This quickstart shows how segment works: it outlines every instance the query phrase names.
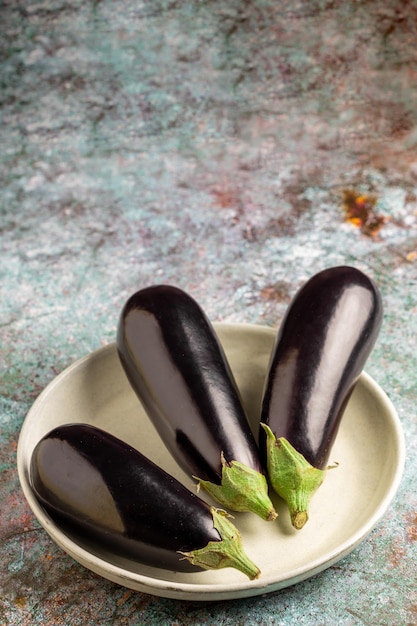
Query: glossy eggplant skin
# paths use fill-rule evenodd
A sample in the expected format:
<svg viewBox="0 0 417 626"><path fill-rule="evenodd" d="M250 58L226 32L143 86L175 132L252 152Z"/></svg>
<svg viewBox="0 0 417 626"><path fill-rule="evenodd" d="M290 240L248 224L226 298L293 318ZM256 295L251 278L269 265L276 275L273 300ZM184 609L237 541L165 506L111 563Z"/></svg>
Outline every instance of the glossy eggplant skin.
<svg viewBox="0 0 417 626"><path fill-rule="evenodd" d="M358 269L346 265L327 269L315 275L300 289L291 302L277 335L268 370L262 405L261 422L269 426L277 439L283 437L315 468L325 469L346 406L354 387L377 338L382 321L383 311L380 293L373 281ZM260 427L260 451L265 464L266 437L265 429Z"/></svg>
<svg viewBox="0 0 417 626"><path fill-rule="evenodd" d="M52 518L121 555L152 566L179 571L200 571L179 553L202 548L209 542L219 542L221 538L214 526L209 506L175 479L127 444L103 430L89 425L76 423L55 428L38 443L32 455L30 475L32 487L37 498Z"/></svg>
<svg viewBox="0 0 417 626"><path fill-rule="evenodd" d="M117 345L120 359L132 386L167 447L180 466L191 475L220 485L222 474L221 454L227 462L238 461L262 473L257 445L249 426L242 404L239 392L222 347L210 322L201 308L193 298L178 288L170 285L155 285L138 291L128 299L121 313L117 337Z"/></svg>

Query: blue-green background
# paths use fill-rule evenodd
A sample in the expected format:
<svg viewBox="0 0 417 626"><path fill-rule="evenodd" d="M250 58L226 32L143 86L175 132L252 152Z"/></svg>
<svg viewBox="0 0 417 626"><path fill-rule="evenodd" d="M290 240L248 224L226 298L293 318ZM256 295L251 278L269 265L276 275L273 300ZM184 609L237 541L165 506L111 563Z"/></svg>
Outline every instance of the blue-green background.
<svg viewBox="0 0 417 626"><path fill-rule="evenodd" d="M202 625L412 626L417 623L417 414L417 148L417 3L394 0L175 1L54 0L44 1L3 0L0 4L1 103L0 192L1 281L0 286L1 395L0 414L0 625ZM316 577L271 596L207 605L159 599L121 588L82 568L55 546L35 520L20 490L16 469L18 431L30 406L42 389L72 361L113 340L119 311L129 293L155 282L173 282L193 294L213 320L277 325L292 295L305 279L323 267L343 263L356 265L378 281L385 303L384 326L366 369L386 391L398 410L406 436L407 456L403 481L395 502L372 535L348 557ZM376 198L372 211L384 219L378 232L347 221L342 200L347 189Z"/></svg>

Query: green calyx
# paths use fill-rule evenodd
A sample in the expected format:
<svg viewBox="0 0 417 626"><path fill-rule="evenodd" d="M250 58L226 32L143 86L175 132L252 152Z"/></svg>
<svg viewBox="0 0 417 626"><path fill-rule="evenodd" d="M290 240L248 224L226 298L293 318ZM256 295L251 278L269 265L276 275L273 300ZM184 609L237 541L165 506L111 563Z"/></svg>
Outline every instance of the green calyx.
<svg viewBox="0 0 417 626"><path fill-rule="evenodd" d="M211 541L205 547L188 552L178 552L194 565L206 570L232 567L242 572L251 580L258 579L261 573L259 569L244 552L241 536L238 530L230 520L230 516L225 511L211 507L211 511L213 519L213 525L220 535L220 541Z"/></svg>
<svg viewBox="0 0 417 626"><path fill-rule="evenodd" d="M268 484L265 476L261 473L251 468L240 462L236 461L227 462L222 454L221 460L222 462L222 479L220 485L207 481L199 479L199 487L201 487L222 505L234 511L242 512L249 511L254 512L266 521L272 521L278 516L268 494Z"/></svg>
<svg viewBox="0 0 417 626"><path fill-rule="evenodd" d="M260 423L267 435L266 446L268 475L272 486L275 491L287 504L290 513L292 526L298 530L304 526L308 519L308 510L310 499L322 483L325 476L325 471L314 467L284 437L277 438L267 424Z"/></svg>

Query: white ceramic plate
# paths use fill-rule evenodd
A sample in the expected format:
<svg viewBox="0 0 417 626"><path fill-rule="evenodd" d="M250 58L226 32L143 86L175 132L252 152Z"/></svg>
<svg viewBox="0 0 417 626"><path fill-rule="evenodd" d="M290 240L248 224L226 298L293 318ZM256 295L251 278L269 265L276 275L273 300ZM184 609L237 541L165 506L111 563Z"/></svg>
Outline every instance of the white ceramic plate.
<svg viewBox="0 0 417 626"><path fill-rule="evenodd" d="M55 542L81 564L104 577L129 588L164 597L203 601L241 598L272 592L303 580L329 567L353 550L370 532L381 519L393 499L401 479L405 455L402 429L394 407L379 386L367 374L362 374L346 410L330 460L339 464L337 468L328 472L324 482L312 500L309 521L301 531L292 530L285 507L278 497L273 500L280 515L276 522L265 522L253 514L235 514L235 522L242 534L245 550L261 569L262 575L258 580L251 581L234 569L183 574L150 567L128 560L66 532L49 517L39 505L30 487L28 470L33 449L42 436L58 425L78 421L94 424L127 441L193 490L195 485L174 462L163 445L129 385L118 359L116 348L113 344L96 351L75 363L59 375L40 395L29 412L21 430L18 449L18 471L24 493L36 517ZM255 433L265 372L275 334L273 330L262 326L217 324L216 329L229 358Z"/></svg>

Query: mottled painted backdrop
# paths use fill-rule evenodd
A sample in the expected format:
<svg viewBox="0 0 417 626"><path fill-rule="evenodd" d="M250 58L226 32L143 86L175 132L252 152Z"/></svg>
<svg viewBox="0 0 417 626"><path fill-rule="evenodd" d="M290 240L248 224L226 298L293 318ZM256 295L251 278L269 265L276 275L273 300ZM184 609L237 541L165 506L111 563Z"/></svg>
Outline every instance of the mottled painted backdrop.
<svg viewBox="0 0 417 626"><path fill-rule="evenodd" d="M1 97L0 202L1 256L0 332L1 346L0 625L200 625L414 626L417 622L417 414L417 148L417 2L386 0L256 0L40 1L3 0L0 5ZM55 375L79 357L114 340L119 309L130 292L154 282L173 282L195 295L213 320L259 323L276 326L297 287L316 270L340 263L356 264L376 280L383 294L386 312L382 334L366 368L396 404L406 434L407 458L404 478L396 500L381 524L353 554L317 577L271 596L207 606L154 598L119 587L82 568L57 547L36 522L20 490L16 469L18 431L32 402Z"/></svg>

